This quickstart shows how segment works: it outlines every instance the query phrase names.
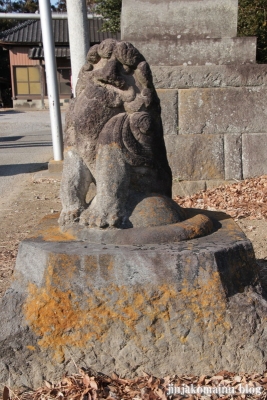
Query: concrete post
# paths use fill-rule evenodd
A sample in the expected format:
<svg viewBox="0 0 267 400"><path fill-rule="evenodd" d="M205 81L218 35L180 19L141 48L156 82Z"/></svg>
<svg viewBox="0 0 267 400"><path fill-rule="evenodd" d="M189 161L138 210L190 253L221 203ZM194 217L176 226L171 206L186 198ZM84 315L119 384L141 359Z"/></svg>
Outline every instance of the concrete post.
<svg viewBox="0 0 267 400"><path fill-rule="evenodd" d="M87 15L86 0L67 0L68 26L69 32L70 52L71 58L72 80L72 87L74 98L75 96L75 90L78 78L78 75L81 68L85 63L86 59L86 56L90 46L89 36L89 32L87 19Z"/></svg>
<svg viewBox="0 0 267 400"><path fill-rule="evenodd" d="M46 69L47 89L48 90L49 106L51 125L53 148L54 160L59 161L63 160L63 140L61 116L60 112L59 97L57 79L57 75L55 55L55 45L53 35L51 12L50 0L39 0L39 5L41 20L42 35Z"/></svg>

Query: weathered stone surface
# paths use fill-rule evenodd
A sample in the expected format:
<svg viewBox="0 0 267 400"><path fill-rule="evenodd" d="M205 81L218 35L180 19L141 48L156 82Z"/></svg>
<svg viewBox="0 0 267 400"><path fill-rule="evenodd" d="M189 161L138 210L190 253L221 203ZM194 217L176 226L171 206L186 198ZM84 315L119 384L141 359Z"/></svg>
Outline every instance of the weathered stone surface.
<svg viewBox="0 0 267 400"><path fill-rule="evenodd" d="M173 134L177 135L178 131L178 90L172 90L158 89L157 93L160 100L161 110L161 116L163 125L163 129L164 135Z"/></svg>
<svg viewBox="0 0 267 400"><path fill-rule="evenodd" d="M173 196L180 196L184 197L187 196L191 196L201 191L204 191L208 189L212 189L222 185L224 186L236 183L236 180L213 179L212 179L208 180L188 181L178 181L180 182L174 181L173 184Z"/></svg>
<svg viewBox="0 0 267 400"><path fill-rule="evenodd" d="M130 0L123 0L122 7L122 24L121 28L122 34L122 39L130 41L139 40L150 40L155 38L164 39L201 37L206 38L234 37L237 33L237 20L238 0L190 0L175 0L156 1L154 0L135 0L134 2Z"/></svg>
<svg viewBox="0 0 267 400"><path fill-rule="evenodd" d="M244 179L248 178L267 174L267 133L260 134L256 133L257 134L246 134L242 135L242 153L243 175Z"/></svg>
<svg viewBox="0 0 267 400"><path fill-rule="evenodd" d="M134 224L129 219L138 202L151 194L168 197L171 202L172 173L167 161L160 110L160 103L154 87L150 68L141 53L130 43L108 39L90 48L87 57L87 62L80 71L76 92L76 98L72 100L66 116L64 170L62 175L61 190L62 210L59 221L61 226L70 225L78 222L86 227L115 228L130 228ZM96 196L89 204L87 200L91 184L96 184ZM170 223L167 217L166 224ZM163 224L161 219L158 225Z"/></svg>
<svg viewBox="0 0 267 400"><path fill-rule="evenodd" d="M165 136L166 147L169 161L173 174L174 179L185 180L224 179L224 150L223 135L179 135L176 136L172 135Z"/></svg>
<svg viewBox="0 0 267 400"><path fill-rule="evenodd" d="M266 359L265 351L267 343L266 330L266 303L258 293L248 287L255 282L254 256L252 246L244 234L230 218L221 213L203 212L216 221L217 230L207 237L183 242L158 245L119 246L76 241L61 233L56 223L46 231L46 236L28 239L21 243L12 285L3 298L0 309L1 330L0 335L0 374L2 383L9 381L12 387L41 385L43 379L56 380L64 373L75 369L72 359L81 367L88 366L107 374L115 371L122 376L132 376L145 371L161 376L177 373L211 374L222 369L251 372L265 370Z"/></svg>
<svg viewBox="0 0 267 400"><path fill-rule="evenodd" d="M146 55L146 59L150 65L162 66L199 65L207 65L212 64L216 65L229 64L244 64L256 62L256 38L252 37L239 37L235 38L188 40L181 39L171 40L162 40L152 39L148 41L144 40L132 40L132 42L142 53Z"/></svg>
<svg viewBox="0 0 267 400"><path fill-rule="evenodd" d="M160 225L152 226L146 223L146 218L153 219L149 214L153 214L149 207L144 213L144 227L140 228L109 230L105 230L97 228L93 228L87 229L77 224L74 224L65 230L64 232L78 240L85 240L91 243L99 243L123 245L157 244L168 243L174 243L192 239L208 235L213 231L213 223L208 217L201 215L191 215L188 210L183 209L177 205L183 213L183 217L187 217L184 221L176 223L170 222L168 225L163 211L163 218L164 224ZM159 216L161 210L157 208L155 215L157 225ZM140 213L140 218L142 217L142 213Z"/></svg>
<svg viewBox="0 0 267 400"><path fill-rule="evenodd" d="M224 143L225 165L225 180L233 179L242 180L242 138L241 134L226 134L224 137Z"/></svg>
<svg viewBox="0 0 267 400"><path fill-rule="evenodd" d="M215 188L219 186L223 186L230 185L237 182L234 180L220 180L216 179L218 180L207 180L206 183L206 189L211 189Z"/></svg>
<svg viewBox="0 0 267 400"><path fill-rule="evenodd" d="M267 86L267 64L247 64L245 65L219 65L187 66L151 66L154 84L157 89L185 89L197 87L203 88L218 87L231 87L254 86Z"/></svg>
<svg viewBox="0 0 267 400"><path fill-rule="evenodd" d="M266 106L267 100L267 89L263 87L254 87L248 88L244 87L242 88L223 88L201 89L183 89L179 90L179 109L178 113L179 119L179 133L185 134L200 133L210 134L223 133L249 133L258 132L256 133L266 132L266 126L267 110Z"/></svg>
<svg viewBox="0 0 267 400"><path fill-rule="evenodd" d="M175 181L174 179L172 190L173 196L181 196L183 197L190 196L198 192L206 189L206 182L205 180L193 181Z"/></svg>

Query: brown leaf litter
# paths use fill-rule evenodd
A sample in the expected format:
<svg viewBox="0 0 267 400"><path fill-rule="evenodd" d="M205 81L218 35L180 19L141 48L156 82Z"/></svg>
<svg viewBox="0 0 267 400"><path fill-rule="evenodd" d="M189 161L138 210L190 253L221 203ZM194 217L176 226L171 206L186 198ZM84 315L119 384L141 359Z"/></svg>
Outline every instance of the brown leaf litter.
<svg viewBox="0 0 267 400"><path fill-rule="evenodd" d="M223 211L229 214L232 218L236 219L247 218L252 220L255 219L267 219L267 203L266 199L267 193L267 175L265 175L257 178L247 179L243 181L239 181L233 184L224 186L222 185L213 189L198 192L192 196L188 196L184 197L178 196L175 199L181 207L196 208L210 210Z"/></svg>
<svg viewBox="0 0 267 400"><path fill-rule="evenodd" d="M131 379L121 378L117 374L113 373L111 377L101 373L96 373L91 370L84 369L79 371L79 374L70 375L66 374L61 381L54 383L45 381L43 386L35 390L25 392L20 394L16 394L6 386L4 389L3 396L3 400L49 400L51 399L68 400L174 400L191 399L189 400L206 399L236 400L251 399L256 399L263 400L267 399L267 371L263 374L248 374L238 375L225 371L220 371L215 376L204 375L200 376L188 375L181 375L169 376L162 378L157 378L144 372L142 377L138 377Z"/></svg>

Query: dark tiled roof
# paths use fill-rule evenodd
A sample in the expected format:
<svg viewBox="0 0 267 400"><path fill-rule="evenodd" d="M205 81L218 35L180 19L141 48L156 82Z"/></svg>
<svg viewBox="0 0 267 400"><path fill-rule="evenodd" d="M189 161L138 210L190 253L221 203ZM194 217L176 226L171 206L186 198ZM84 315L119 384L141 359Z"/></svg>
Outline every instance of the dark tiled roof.
<svg viewBox="0 0 267 400"><path fill-rule="evenodd" d="M18 25L8 30L4 31L0 33L0 42L4 43L17 44L34 44L41 43L42 41L41 23L40 20L29 20ZM103 40L107 38L112 38L120 40L120 33L112 34L109 32L100 32L102 25L102 18L96 17L92 19L88 19L89 30L90 34L90 43L92 44L99 43ZM55 43L56 45L59 44L68 45L69 41L68 32L68 21L66 20L52 19Z"/></svg>
<svg viewBox="0 0 267 400"><path fill-rule="evenodd" d="M29 59L40 59L44 58L44 51L42 47L34 47L29 49L28 54ZM55 49L55 56L57 57L70 58L70 51L69 47L61 47L57 46Z"/></svg>

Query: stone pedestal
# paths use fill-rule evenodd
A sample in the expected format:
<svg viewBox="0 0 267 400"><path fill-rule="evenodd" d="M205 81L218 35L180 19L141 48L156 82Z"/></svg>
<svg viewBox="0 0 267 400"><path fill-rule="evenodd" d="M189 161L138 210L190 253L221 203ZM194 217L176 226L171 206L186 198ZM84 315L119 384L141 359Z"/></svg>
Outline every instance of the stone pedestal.
<svg viewBox="0 0 267 400"><path fill-rule="evenodd" d="M245 179L267 173L267 160L266 101L267 65L256 65L256 38L248 37L237 37L237 22L238 0L192 0L174 0L162 1L148 0L135 2L123 0L122 15L122 39L132 41L150 63L156 88L161 101L163 125L168 156L174 179L173 194L189 195L209 186L209 181L217 180L219 184L227 181Z"/></svg>
<svg viewBox="0 0 267 400"><path fill-rule="evenodd" d="M123 376L131 377L144 371L160 376L183 373L212 374L222 370L254 372L257 365L257 373L266 369L266 301L253 289L257 275L251 243L233 221L225 213L205 212L214 222L214 231L209 236L186 241L163 244L119 245L76 240L69 234L61 234L57 224L57 216L49 216L43 220L34 236L21 242L12 285L2 300L0 311L1 328L0 339L0 375L2 384L10 379L11 386L38 386L45 379L54 381L67 372L75 371L74 361L80 367L89 366L100 372L110 374L114 371Z"/></svg>

